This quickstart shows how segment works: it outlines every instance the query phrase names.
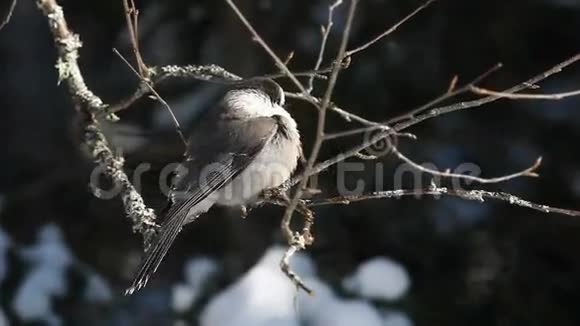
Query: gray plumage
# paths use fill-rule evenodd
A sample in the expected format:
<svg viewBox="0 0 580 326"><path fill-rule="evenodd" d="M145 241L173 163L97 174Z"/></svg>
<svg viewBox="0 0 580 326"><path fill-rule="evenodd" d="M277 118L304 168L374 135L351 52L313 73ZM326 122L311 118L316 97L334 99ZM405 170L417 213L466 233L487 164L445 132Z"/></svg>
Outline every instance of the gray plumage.
<svg viewBox="0 0 580 326"><path fill-rule="evenodd" d="M155 272L183 226L199 217L215 204L228 206L241 205L253 202L264 189L277 187L289 178L296 167L301 151L300 140L296 123L284 108L284 93L280 86L269 79L260 79L238 85L227 92L219 105L208 112L199 125L192 133L189 142L188 157L183 164L187 172L175 178L170 196L170 206L159 231L155 237L141 262L139 269L130 287L126 291L127 295L145 286L151 275Z"/></svg>

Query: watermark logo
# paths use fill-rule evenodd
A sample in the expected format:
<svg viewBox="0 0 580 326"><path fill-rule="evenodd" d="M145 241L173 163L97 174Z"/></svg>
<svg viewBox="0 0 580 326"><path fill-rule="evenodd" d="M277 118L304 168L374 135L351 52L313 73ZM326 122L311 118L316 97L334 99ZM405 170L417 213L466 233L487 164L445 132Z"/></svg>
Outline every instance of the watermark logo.
<svg viewBox="0 0 580 326"><path fill-rule="evenodd" d="M392 133L387 127L382 128L378 126L375 128L371 128L364 133L363 139L365 144L371 144L364 150L366 155L373 157L380 157L385 156L392 152L393 149L397 142L397 136Z"/></svg>
<svg viewBox="0 0 580 326"><path fill-rule="evenodd" d="M281 184L289 178L290 174L285 164L280 162L254 163L230 182L228 176L235 172L230 164L212 163L199 170L190 170L185 163L169 163L159 171L152 171L152 164L144 162L138 165L127 178L140 193L145 184L143 178L146 173L156 173L158 181L156 185L162 194L175 200L187 199L192 193L197 192L218 202L227 202L242 203L250 200L262 190ZM336 193L341 196L355 196L377 191L408 189L424 189L440 185L445 177L427 171L442 171L436 164L427 162L414 166L407 163L400 164L394 168L387 169L382 161L344 161L334 165L335 173L328 174L335 175L334 186L329 192ZM90 174L90 188L99 199L113 199L121 193L123 185L103 181L108 179L108 172L104 167L96 166ZM481 175L481 168L473 163L462 163L452 170L445 170L445 172L477 177ZM369 155L384 155L392 150L392 139L387 139L373 148ZM461 187L471 184L470 179L446 178L452 190L466 190ZM310 186L318 187L318 176L313 176ZM219 185L220 191L210 191ZM324 182L327 187L332 187L332 183ZM371 141L378 136L368 136Z"/></svg>

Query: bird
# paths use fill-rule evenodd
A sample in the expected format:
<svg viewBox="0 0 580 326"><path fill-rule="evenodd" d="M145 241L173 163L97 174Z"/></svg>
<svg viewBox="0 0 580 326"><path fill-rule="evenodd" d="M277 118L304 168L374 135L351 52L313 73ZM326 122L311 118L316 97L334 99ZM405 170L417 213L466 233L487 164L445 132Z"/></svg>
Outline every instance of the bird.
<svg viewBox="0 0 580 326"><path fill-rule="evenodd" d="M215 205L241 207L256 202L263 191L277 188L290 178L297 166L302 153L300 134L296 122L285 108L285 95L280 85L270 78L254 78L237 83L228 89L219 103L206 111L188 137L186 155L172 182L168 197L168 204L163 221L146 250L131 284L125 291L125 295L129 295L143 288L159 266L184 225L192 222Z"/></svg>

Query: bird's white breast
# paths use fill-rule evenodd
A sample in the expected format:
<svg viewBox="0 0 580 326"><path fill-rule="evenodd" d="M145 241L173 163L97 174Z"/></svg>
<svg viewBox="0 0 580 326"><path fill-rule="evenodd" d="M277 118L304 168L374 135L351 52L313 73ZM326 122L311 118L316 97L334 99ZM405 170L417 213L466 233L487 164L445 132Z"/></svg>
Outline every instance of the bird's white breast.
<svg viewBox="0 0 580 326"><path fill-rule="evenodd" d="M300 140L298 131L295 122L286 111L281 108L285 115L274 113L283 116L283 122L287 130L288 138L280 134L275 135L271 141L265 146L248 167L229 184L222 189L217 203L221 205L231 206L244 204L254 201L263 190L277 187L289 179L296 167L300 154Z"/></svg>

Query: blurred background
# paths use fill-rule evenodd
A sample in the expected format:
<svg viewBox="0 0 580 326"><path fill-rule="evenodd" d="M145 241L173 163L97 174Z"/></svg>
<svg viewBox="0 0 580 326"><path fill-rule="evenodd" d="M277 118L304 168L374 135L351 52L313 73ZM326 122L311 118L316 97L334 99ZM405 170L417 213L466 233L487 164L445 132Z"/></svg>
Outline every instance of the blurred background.
<svg viewBox="0 0 580 326"><path fill-rule="evenodd" d="M147 288L129 298L122 295L138 264L142 249L140 235L133 234L119 199L99 200L90 193L89 178L94 166L81 145L81 129L65 87L57 85L55 49L45 21L32 0L19 0L11 21L0 33L0 275L0 325L389 325L577 325L580 321L580 219L565 216L548 215L499 202L470 202L455 198L385 199L316 209L315 244L294 260L294 267L317 292L314 298L298 293L277 268L284 242L278 228L283 209L267 206L255 210L243 221L235 211L216 208L183 231ZM381 121L410 110L445 92L454 74L465 83L500 61L505 65L482 84L496 91L519 83L580 51L580 2L573 0L439 0L384 40L355 56L349 69L341 73L333 101L366 118ZM454 113L427 121L409 130L419 136L419 141L401 140L399 149L420 163L429 162L445 170L467 162L480 166L483 176L497 176L523 169L542 156L541 178L523 178L499 184L467 187L509 192L533 201L564 208L580 209L580 152L576 149L580 131L580 97L556 101L498 101L482 108ZM138 1L142 54L149 65L214 63L244 77L276 72L275 67L223 1L143 1ZM111 49L115 48L132 57L121 0L93 1L61 0L68 22L83 41L80 62L87 84L108 103L115 103L132 92L139 81ZM104 127L116 150L124 154L129 175L142 163L150 164L140 187L148 205L160 211L165 201L157 185L159 168L180 158L183 149L168 113L147 97L120 114L121 121ZM294 51L291 70L312 69L320 45L320 25L326 23L329 1L237 0L238 5L281 58ZM360 0L350 45L362 44L415 9L422 1L396 0ZM219 94L211 84L191 81L169 81L157 89L170 104L186 130L199 111L216 103ZM364 179L368 190L392 189L394 172L400 164L391 155L365 164L364 172L347 174L347 186ZM287 108L298 122L308 154L317 118L313 107L291 100ZM580 89L580 68L578 64L542 83L542 93ZM325 62L336 52L344 23L348 0L337 12ZM360 136L325 143L320 158L328 158L363 140ZM335 195L338 172L333 168L320 175L318 182L325 195ZM334 131L357 127L332 114L327 125ZM293 90L291 83L281 82L287 90ZM319 93L325 84L317 83Z"/></svg>

